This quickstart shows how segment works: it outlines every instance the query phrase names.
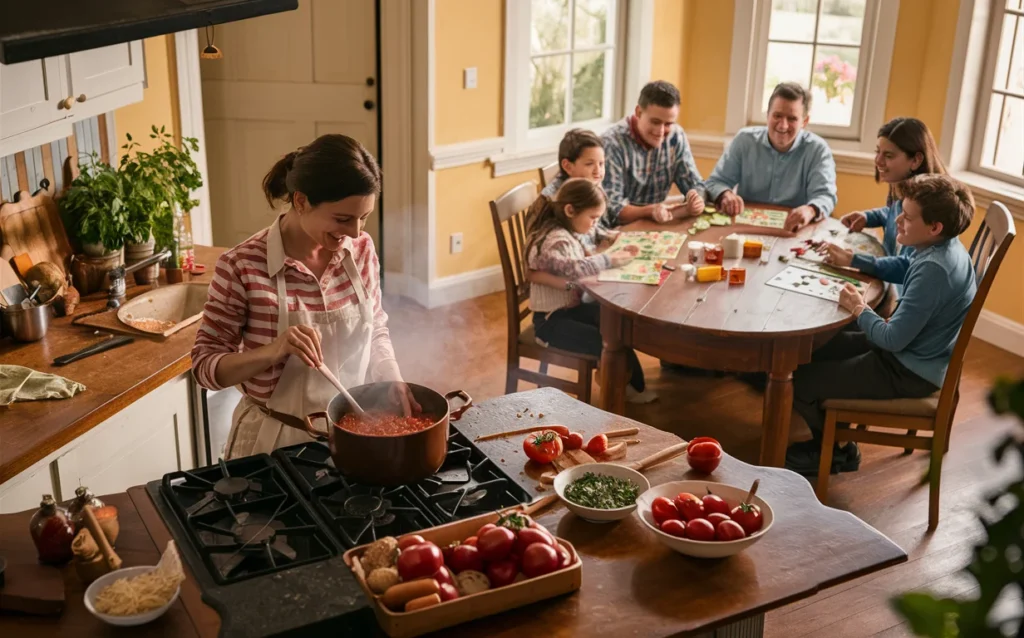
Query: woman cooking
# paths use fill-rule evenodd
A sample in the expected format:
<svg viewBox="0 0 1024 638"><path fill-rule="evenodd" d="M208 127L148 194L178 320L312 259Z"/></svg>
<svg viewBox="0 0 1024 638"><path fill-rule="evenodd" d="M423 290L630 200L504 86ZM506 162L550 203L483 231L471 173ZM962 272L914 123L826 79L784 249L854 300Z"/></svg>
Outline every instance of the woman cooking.
<svg viewBox="0 0 1024 638"><path fill-rule="evenodd" d="M227 459L272 451L277 448L313 440L300 428L305 415L325 408L337 392L316 366L324 363L348 389L371 381L402 381L381 303L378 259L371 236L361 231L380 191L381 173L377 162L360 143L341 134L324 135L277 161L263 180L263 190L270 205L283 200L291 206L267 228L224 253L218 260L192 354L194 374L199 384L214 391L239 384L244 396L236 408L224 454ZM406 415L420 410L406 385L400 383L393 398L401 404Z"/></svg>

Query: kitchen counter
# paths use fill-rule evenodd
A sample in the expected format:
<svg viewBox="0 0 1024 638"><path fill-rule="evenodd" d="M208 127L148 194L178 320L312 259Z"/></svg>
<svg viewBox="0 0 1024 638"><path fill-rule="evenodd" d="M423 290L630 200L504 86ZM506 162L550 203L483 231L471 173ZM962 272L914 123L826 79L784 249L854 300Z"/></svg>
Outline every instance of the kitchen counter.
<svg viewBox="0 0 1024 638"><path fill-rule="evenodd" d="M148 393L191 368L190 352L199 326L198 322L162 340L139 336L133 343L59 367L52 366L53 358L84 348L97 340L93 328L72 325L73 317L63 317L52 321L46 336L40 341L26 344L7 339L0 341L0 361L66 377L84 384L87 389L69 400L18 402L0 412L0 485L90 430ZM207 266L206 274L193 278L194 282L209 282L216 259L226 249L196 246L196 261ZM74 315L79 316L103 309L106 303L106 293L98 293L81 302ZM152 286L130 286L126 292L129 299L150 290Z"/></svg>
<svg viewBox="0 0 1024 638"><path fill-rule="evenodd" d="M905 561L906 553L880 533L848 513L820 505L805 478L785 470L755 467L726 455L709 480L745 487L760 478L759 495L772 505L776 519L766 538L736 557L719 560L699 560L676 554L658 542L635 515L615 524L597 525L582 521L557 504L534 515L541 524L573 543L583 562L583 586L578 592L444 630L445 636L567 636L626 635L647 636L707 635L716 628L742 629L759 636L764 613L868 573ZM600 411L551 388L490 399L467 411L457 427L471 437L539 423L564 424L588 436L635 424L640 443L629 447L628 460L637 460L680 441L674 435ZM140 517L144 525L123 526L117 548L162 547L170 536L143 488L132 488L128 493L105 498L120 507L125 518ZM82 620L81 586L69 581L67 609L61 619L16 619L0 617L0 635L47 636L59 633L64 636L98 635L75 621ZM477 445L520 484L534 492L540 468L526 464L519 435ZM199 636L216 636L219 623L213 610L201 601L195 580L189 575L173 611L183 606ZM30 512L0 517L0 555L21 557L32 544L25 529ZM645 472L652 484L697 477L682 457ZM151 564L157 554L124 557L126 565ZM169 631L171 619L166 617L145 628L155 634Z"/></svg>

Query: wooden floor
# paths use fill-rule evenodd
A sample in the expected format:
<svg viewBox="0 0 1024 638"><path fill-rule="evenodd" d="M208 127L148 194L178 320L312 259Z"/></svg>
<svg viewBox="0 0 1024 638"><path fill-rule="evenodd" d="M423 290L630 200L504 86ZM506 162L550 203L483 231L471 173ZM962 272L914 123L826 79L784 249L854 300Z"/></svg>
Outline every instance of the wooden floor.
<svg viewBox="0 0 1024 638"><path fill-rule="evenodd" d="M986 492L1020 470L1016 461L997 468L990 457L994 444L1016 424L990 414L986 402L989 385L997 375L1024 375L1024 360L976 339L968 350L959 406L943 473L942 510L938 531L926 535L928 489L919 482L928 465L925 452L902 457L900 450L863 445L861 471L832 477L829 505L854 513L905 549L911 557L906 564L828 590L812 598L771 613L767 616L766 636L777 638L820 637L911 636L909 629L889 607L891 596L911 590L929 590L943 596L972 596L975 584L960 571L969 562L972 546L984 533L975 513ZM504 393L506 327L503 292L428 311L411 302L389 299L384 303L391 317L391 333L405 378L443 392L461 388L480 400ZM627 416L686 438L709 434L719 439L730 454L755 464L759 448L762 395L732 378L691 377L661 371L656 360L641 354L649 385L661 394L660 400L647 406L628 406ZM794 417L792 440L810 437L800 417ZM1019 592L1004 602L1009 611L1020 607Z"/></svg>

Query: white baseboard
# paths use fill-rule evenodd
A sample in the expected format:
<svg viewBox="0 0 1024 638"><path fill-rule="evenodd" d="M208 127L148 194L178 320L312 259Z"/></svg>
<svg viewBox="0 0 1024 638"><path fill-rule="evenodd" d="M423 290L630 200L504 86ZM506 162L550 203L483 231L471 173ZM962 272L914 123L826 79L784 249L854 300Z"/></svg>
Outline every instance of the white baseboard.
<svg viewBox="0 0 1024 638"><path fill-rule="evenodd" d="M1024 325L987 310L982 310L977 323L973 332L973 336L1014 354L1024 357Z"/></svg>
<svg viewBox="0 0 1024 638"><path fill-rule="evenodd" d="M400 273L385 272L385 292L406 297L415 301L428 309L450 304L503 290L504 282L501 266L496 265L490 267L437 279L429 285L416 278Z"/></svg>

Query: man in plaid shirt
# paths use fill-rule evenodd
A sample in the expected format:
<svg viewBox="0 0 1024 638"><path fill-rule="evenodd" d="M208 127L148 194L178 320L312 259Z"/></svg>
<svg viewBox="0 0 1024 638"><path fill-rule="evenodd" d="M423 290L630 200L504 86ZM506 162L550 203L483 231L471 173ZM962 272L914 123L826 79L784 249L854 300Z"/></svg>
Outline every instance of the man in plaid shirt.
<svg viewBox="0 0 1024 638"><path fill-rule="evenodd" d="M647 83L641 92L635 113L608 129L602 136L606 155L606 173L603 184L608 200L605 225L612 227L643 219L652 219L660 223L666 223L678 218L699 215L704 209L704 185L683 130L676 122L679 112L680 96L676 87L664 80ZM685 201L665 201L673 182L685 196Z"/></svg>

